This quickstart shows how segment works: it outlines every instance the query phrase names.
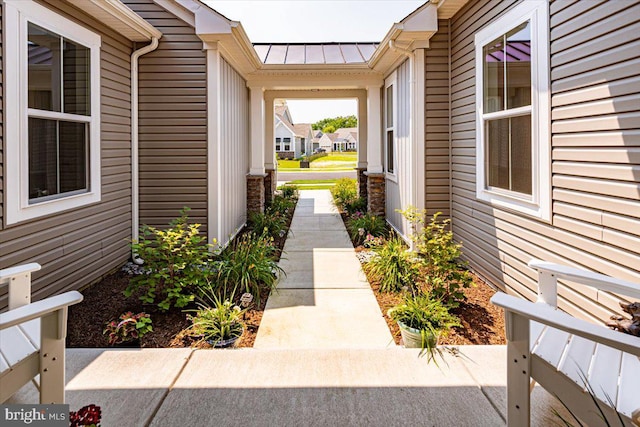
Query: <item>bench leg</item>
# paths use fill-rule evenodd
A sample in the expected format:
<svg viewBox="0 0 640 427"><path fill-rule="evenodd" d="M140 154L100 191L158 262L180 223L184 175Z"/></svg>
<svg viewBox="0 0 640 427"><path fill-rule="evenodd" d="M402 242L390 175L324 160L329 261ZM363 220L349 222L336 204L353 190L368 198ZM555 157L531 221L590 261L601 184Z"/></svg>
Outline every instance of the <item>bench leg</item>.
<svg viewBox="0 0 640 427"><path fill-rule="evenodd" d="M40 377L40 404L48 404L52 403L61 404L65 402L65 354L66 316L67 309L65 308L47 315L41 319Z"/></svg>
<svg viewBox="0 0 640 427"><path fill-rule="evenodd" d="M506 334L508 342L507 345L507 425L510 427L526 427L530 426L530 363L529 340L529 320L506 310L505 315Z"/></svg>

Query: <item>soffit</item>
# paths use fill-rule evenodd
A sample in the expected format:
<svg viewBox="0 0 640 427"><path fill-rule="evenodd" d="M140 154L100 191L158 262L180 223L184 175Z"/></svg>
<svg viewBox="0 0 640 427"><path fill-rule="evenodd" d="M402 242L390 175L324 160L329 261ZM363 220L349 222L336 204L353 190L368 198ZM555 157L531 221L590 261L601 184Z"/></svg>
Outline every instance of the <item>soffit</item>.
<svg viewBox="0 0 640 427"><path fill-rule="evenodd" d="M83 11L129 39L136 42L144 42L149 41L153 38L160 38L163 34L157 29L118 0L66 0L78 9Z"/></svg>

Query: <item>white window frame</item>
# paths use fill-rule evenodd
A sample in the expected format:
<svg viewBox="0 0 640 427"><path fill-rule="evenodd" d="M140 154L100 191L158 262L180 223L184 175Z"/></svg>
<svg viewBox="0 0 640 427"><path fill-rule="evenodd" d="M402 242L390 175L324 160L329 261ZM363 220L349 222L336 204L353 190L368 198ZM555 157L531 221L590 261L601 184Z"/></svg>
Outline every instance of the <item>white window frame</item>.
<svg viewBox="0 0 640 427"><path fill-rule="evenodd" d="M547 221L551 221L551 144L550 121L550 75L549 52L549 16L547 0L531 0L522 2L475 34L476 80L476 197L498 207L514 210ZM526 21L531 21L531 80L532 94L531 99L532 139L531 143L532 175L532 195L528 195L496 188L488 188L486 173L485 119L495 118L496 113L491 113L491 118L484 115L483 47L497 38Z"/></svg>
<svg viewBox="0 0 640 427"><path fill-rule="evenodd" d="M386 178L391 180L397 183L397 172L398 168L397 155L397 141L398 137L397 132L398 108L397 83L397 71L393 71L385 80L383 92L383 124L384 132L383 136L384 146L384 169ZM393 146L394 150L393 155L393 171L388 171L388 146L387 135L388 131L393 131ZM393 99L392 106L393 115L392 126L388 127L387 124L387 90L389 86L391 86Z"/></svg>
<svg viewBox="0 0 640 427"><path fill-rule="evenodd" d="M280 137L276 137L275 140L275 150L279 152L282 151L281 148L281 144L282 138Z"/></svg>
<svg viewBox="0 0 640 427"><path fill-rule="evenodd" d="M6 224L12 224L99 202L101 198L100 113L100 54L101 36L45 7L30 0L4 0L6 34L18 35L5 38L5 79L6 121L5 125L6 139ZM28 22L32 23L90 49L91 72L91 114L89 122L88 169L87 192L63 194L59 197L29 204L28 113L28 56L27 52ZM47 116L53 119L64 119L60 113L48 111Z"/></svg>
<svg viewBox="0 0 640 427"><path fill-rule="evenodd" d="M283 137L282 139L282 143L283 151L286 152L292 151L291 148L291 137ZM290 141L285 141L288 139Z"/></svg>

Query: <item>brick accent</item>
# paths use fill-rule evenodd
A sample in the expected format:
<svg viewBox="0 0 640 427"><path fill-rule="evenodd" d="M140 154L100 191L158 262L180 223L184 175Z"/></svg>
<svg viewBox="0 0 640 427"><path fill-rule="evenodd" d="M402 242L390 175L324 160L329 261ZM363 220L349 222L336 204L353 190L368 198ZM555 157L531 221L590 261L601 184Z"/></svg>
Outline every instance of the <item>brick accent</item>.
<svg viewBox="0 0 640 427"><path fill-rule="evenodd" d="M358 191L359 197L365 199L363 200L367 200L367 183L366 168L356 168L357 173Z"/></svg>
<svg viewBox="0 0 640 427"><path fill-rule="evenodd" d="M273 199L274 192L275 192L277 187L277 183L276 170L272 169L265 169L266 176L264 180L265 196L265 201L268 205Z"/></svg>
<svg viewBox="0 0 640 427"><path fill-rule="evenodd" d="M385 196L385 174L371 173L365 173L367 178L367 186L368 200L367 207L369 212L384 218L386 210L385 205L386 205Z"/></svg>
<svg viewBox="0 0 640 427"><path fill-rule="evenodd" d="M267 175L248 175L247 176L247 212L264 212L265 202L265 180Z"/></svg>

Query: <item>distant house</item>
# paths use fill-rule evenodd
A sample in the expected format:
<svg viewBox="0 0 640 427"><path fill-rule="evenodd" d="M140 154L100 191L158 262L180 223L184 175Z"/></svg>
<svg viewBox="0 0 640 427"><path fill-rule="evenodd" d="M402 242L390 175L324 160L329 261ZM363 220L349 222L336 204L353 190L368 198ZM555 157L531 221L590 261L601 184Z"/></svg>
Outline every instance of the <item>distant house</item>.
<svg viewBox="0 0 640 427"><path fill-rule="evenodd" d="M327 152L331 152L334 151L334 144L339 134L335 133L323 133L321 137L320 137L318 141L319 147Z"/></svg>
<svg viewBox="0 0 640 427"><path fill-rule="evenodd" d="M311 151L309 146L312 136L312 129L310 124L294 124L288 107L285 101L281 101L275 108L275 127L274 131L275 135L275 150L279 158L288 159L297 158Z"/></svg>
<svg viewBox="0 0 640 427"><path fill-rule="evenodd" d="M357 128L341 128L336 130L337 137L334 143L334 151L357 151L357 141L358 139Z"/></svg>

